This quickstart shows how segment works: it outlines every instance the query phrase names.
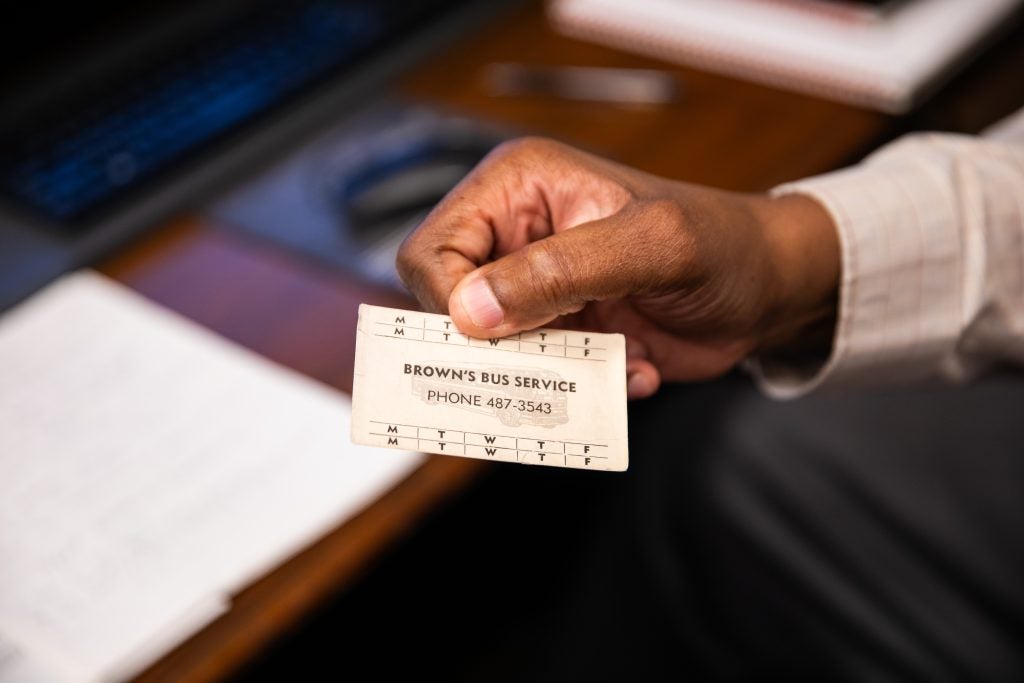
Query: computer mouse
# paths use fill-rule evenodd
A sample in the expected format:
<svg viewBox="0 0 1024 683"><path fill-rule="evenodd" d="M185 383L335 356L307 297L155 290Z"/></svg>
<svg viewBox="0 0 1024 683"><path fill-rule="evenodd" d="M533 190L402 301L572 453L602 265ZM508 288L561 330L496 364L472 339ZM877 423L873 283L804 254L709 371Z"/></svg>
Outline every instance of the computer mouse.
<svg viewBox="0 0 1024 683"><path fill-rule="evenodd" d="M496 141L466 136L450 137L433 137L410 140L405 144L386 148L369 156L356 166L347 169L346 176L335 180L334 204L344 218L350 233L356 239L377 239L381 231L389 231L417 216L422 217L450 191L492 148Z"/></svg>

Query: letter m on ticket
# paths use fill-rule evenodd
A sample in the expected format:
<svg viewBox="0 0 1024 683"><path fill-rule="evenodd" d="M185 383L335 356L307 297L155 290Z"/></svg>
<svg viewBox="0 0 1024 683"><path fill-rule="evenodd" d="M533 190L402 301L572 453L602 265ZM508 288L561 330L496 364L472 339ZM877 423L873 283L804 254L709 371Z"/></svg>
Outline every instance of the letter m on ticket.
<svg viewBox="0 0 1024 683"><path fill-rule="evenodd" d="M625 341L623 335L552 329L539 329L500 339L476 339L461 334L448 316L363 305L359 309L353 394L352 439L357 444L508 462L624 472L628 465L625 359Z"/></svg>

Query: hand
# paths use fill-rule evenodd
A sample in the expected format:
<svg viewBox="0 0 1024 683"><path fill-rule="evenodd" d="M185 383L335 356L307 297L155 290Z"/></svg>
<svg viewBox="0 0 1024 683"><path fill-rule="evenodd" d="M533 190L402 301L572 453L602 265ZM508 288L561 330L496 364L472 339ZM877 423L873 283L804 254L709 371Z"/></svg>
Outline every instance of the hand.
<svg viewBox="0 0 1024 683"><path fill-rule="evenodd" d="M500 337L551 323L627 335L627 391L632 398L653 395L662 381L707 379L723 373L754 352L824 352L830 342L839 273L839 251L836 230L825 210L809 197L790 195L777 198L720 191L652 176L548 140L528 138L502 144L450 193L403 244L396 263L402 279L427 310L449 313L460 330L474 337ZM825 335L809 334L818 327L826 329Z"/></svg>

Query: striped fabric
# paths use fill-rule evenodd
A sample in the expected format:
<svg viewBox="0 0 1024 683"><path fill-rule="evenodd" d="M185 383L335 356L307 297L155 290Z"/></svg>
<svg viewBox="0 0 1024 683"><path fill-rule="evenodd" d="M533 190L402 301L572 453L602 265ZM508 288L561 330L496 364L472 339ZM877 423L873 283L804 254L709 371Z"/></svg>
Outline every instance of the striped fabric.
<svg viewBox="0 0 1024 683"><path fill-rule="evenodd" d="M908 382L940 377L962 382L995 364L1006 363L1024 365L1024 109L979 137L933 133L909 135L884 147L856 167L780 186L773 194L799 193L813 197L826 207L838 228L843 257L838 320L831 354L825 363L802 368L761 357L748 364L765 392L779 398L792 398L818 388L840 388Z"/></svg>

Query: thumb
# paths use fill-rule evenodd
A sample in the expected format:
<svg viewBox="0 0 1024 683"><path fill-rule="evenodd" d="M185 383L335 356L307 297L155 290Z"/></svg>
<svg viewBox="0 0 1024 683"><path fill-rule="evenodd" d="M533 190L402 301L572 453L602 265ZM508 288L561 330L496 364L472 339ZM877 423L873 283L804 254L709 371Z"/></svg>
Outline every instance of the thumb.
<svg viewBox="0 0 1024 683"><path fill-rule="evenodd" d="M449 299L449 313L460 331L475 337L500 337L544 325L560 315L579 311L587 302L621 297L635 292L642 284L651 282L651 269L655 266L650 243L638 238L635 232L622 226L621 214L557 233L535 242L467 274L454 288Z"/></svg>

